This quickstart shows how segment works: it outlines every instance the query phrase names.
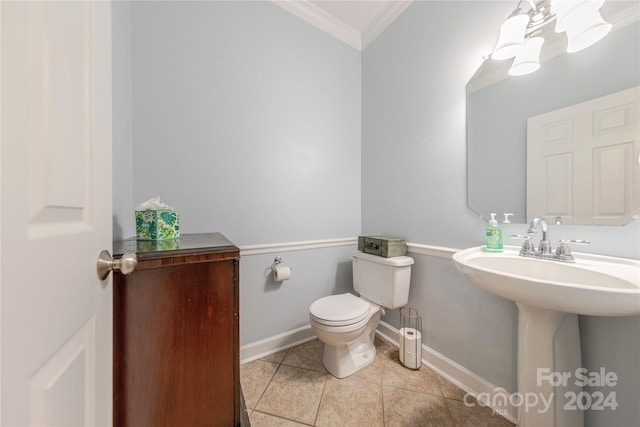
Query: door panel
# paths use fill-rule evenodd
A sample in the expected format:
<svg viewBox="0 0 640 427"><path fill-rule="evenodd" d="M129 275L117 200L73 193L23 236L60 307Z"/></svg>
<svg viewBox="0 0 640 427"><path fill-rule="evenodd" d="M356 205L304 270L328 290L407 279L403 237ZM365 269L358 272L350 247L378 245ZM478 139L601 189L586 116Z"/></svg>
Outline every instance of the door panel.
<svg viewBox="0 0 640 427"><path fill-rule="evenodd" d="M622 225L628 223L634 215L640 214L640 163L636 160L640 155L640 87L630 89L530 118L527 123L527 219L541 215L552 221L557 217L562 217L563 223Z"/></svg>
<svg viewBox="0 0 640 427"><path fill-rule="evenodd" d="M107 425L111 424L111 291L111 278L101 283L96 274L96 258L101 249L111 249L111 35L110 4L106 2L78 1L68 2L0 2L0 89L0 173L2 215L0 219L1 291L2 366L1 425Z"/></svg>

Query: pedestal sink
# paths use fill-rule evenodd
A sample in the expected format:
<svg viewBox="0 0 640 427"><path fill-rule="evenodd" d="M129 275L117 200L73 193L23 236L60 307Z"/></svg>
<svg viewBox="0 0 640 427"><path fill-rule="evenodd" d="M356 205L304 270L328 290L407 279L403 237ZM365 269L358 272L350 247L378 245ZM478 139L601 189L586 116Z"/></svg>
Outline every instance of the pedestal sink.
<svg viewBox="0 0 640 427"><path fill-rule="evenodd" d="M518 247L508 247L501 253L486 252L481 245L454 253L453 259L458 269L475 284L497 295L514 301L519 308L518 331L518 395L524 398L540 398L539 404L533 407L522 401L518 406L519 426L583 426L583 410L590 406L592 397L580 392L584 377L604 376L607 372L589 373L582 369L577 315L610 316L629 316L640 315L640 261L622 258L575 253L575 264L520 256Z"/></svg>

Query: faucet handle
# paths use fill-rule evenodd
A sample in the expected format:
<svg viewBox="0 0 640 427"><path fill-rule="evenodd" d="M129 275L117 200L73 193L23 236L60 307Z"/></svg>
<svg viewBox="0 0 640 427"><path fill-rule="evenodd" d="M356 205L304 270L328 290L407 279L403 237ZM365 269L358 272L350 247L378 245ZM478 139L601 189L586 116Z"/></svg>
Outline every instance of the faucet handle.
<svg viewBox="0 0 640 427"><path fill-rule="evenodd" d="M559 242L558 248L556 249L554 258L561 261L570 262L576 262L572 254L568 243L573 243L586 245L590 244L590 241L586 240L561 239Z"/></svg>
<svg viewBox="0 0 640 427"><path fill-rule="evenodd" d="M512 234L508 237L515 239L524 240L520 252L520 256L531 256L535 255L535 249L532 240L532 234L524 235Z"/></svg>

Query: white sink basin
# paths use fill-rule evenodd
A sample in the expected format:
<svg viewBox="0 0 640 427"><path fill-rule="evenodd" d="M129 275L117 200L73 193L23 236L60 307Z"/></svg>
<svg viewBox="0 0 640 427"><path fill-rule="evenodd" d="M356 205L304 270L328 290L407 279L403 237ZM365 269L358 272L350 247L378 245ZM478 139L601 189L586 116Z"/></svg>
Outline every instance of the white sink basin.
<svg viewBox="0 0 640 427"><path fill-rule="evenodd" d="M583 411L566 407L566 396L580 396L581 388L578 383L555 384L540 380L539 373L540 368L552 370L554 374L575 372L582 364L581 360L578 315L617 316L640 315L640 261L621 258L574 253L576 263L567 263L519 256L519 247L506 247L503 253L486 252L482 246L463 250L454 254L453 259L459 270L474 283L491 292L515 302L518 307L518 390L521 396L543 396L553 401L549 406L517 407L519 427L542 426L582 426L584 422Z"/></svg>
<svg viewBox="0 0 640 427"><path fill-rule="evenodd" d="M566 263L518 256L519 247L506 247L503 253L493 253L484 251L484 246L462 250L454 254L453 259L458 269L474 283L493 293L521 304L568 313L602 316L628 316L640 314L640 261L628 259L579 253L574 253L576 263Z"/></svg>

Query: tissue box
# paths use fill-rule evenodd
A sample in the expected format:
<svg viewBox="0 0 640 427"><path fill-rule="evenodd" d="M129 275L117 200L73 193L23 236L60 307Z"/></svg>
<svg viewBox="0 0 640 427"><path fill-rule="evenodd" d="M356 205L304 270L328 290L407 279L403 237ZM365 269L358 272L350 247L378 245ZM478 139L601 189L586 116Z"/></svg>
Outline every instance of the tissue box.
<svg viewBox="0 0 640 427"><path fill-rule="evenodd" d="M180 239L154 240L144 240L136 239L136 253L151 252L158 252L176 250L180 249Z"/></svg>
<svg viewBox="0 0 640 427"><path fill-rule="evenodd" d="M170 210L144 210L142 211L135 211L136 225L136 238L139 240L160 240L175 239L180 237L179 218L179 212Z"/></svg>

